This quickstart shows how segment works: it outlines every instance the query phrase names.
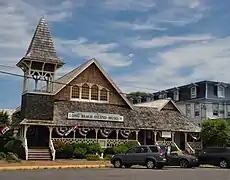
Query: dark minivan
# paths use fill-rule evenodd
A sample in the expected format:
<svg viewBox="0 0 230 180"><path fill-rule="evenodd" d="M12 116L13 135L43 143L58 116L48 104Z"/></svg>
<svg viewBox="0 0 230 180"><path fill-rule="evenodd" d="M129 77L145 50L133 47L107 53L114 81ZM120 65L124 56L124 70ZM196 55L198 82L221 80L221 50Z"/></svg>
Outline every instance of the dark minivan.
<svg viewBox="0 0 230 180"><path fill-rule="evenodd" d="M145 166L150 169L156 168L161 169L164 167L166 160L165 156L164 156L161 148L157 145L141 145L143 146L139 146L131 147L126 153L122 153L116 154L112 157L111 162L114 166L116 168L120 168L124 165L127 168L131 167L133 165L141 165Z"/></svg>
<svg viewBox="0 0 230 180"><path fill-rule="evenodd" d="M219 166L221 168L226 168L230 167L230 147L210 147L208 148L202 149L198 156L198 161L199 165L206 164L217 166Z"/></svg>

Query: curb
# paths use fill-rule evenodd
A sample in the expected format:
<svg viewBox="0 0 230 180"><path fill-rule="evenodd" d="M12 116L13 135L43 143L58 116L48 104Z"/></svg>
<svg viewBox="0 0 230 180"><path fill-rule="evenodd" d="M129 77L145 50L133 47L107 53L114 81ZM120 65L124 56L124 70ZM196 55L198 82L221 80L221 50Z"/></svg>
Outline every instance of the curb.
<svg viewBox="0 0 230 180"><path fill-rule="evenodd" d="M111 166L107 165L61 165L57 166L59 165L56 165L52 166L12 166L4 167L0 167L0 171L9 170L27 170L44 169L58 169L75 168L107 168Z"/></svg>

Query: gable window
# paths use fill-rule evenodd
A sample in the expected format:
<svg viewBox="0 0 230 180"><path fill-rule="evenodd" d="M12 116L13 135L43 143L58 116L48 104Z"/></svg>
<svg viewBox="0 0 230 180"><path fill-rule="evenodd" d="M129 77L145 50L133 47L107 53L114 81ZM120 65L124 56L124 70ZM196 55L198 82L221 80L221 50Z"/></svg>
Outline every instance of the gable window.
<svg viewBox="0 0 230 180"><path fill-rule="evenodd" d="M99 98L99 89L97 85L93 85L91 88L91 100L98 100Z"/></svg>
<svg viewBox="0 0 230 180"><path fill-rule="evenodd" d="M81 98L84 99L89 99L89 86L86 84L85 83L82 87L82 91Z"/></svg>
<svg viewBox="0 0 230 180"><path fill-rule="evenodd" d="M174 96L173 97L174 101L178 101L179 99L179 90L175 90L174 92Z"/></svg>
<svg viewBox="0 0 230 180"><path fill-rule="evenodd" d="M108 91L104 88L100 90L100 100L103 101L108 101Z"/></svg>
<svg viewBox="0 0 230 180"><path fill-rule="evenodd" d="M165 99L167 98L167 93L163 93L162 95L164 100Z"/></svg>
<svg viewBox="0 0 230 180"><path fill-rule="evenodd" d="M190 104L186 104L185 107L185 113L187 117L191 117L191 105Z"/></svg>
<svg viewBox="0 0 230 180"><path fill-rule="evenodd" d="M200 116L200 104L199 103L195 103L194 106L194 116L196 117Z"/></svg>
<svg viewBox="0 0 230 180"><path fill-rule="evenodd" d="M217 88L217 96L220 97L225 97L225 90L223 86L219 85Z"/></svg>
<svg viewBox="0 0 230 180"><path fill-rule="evenodd" d="M214 116L218 116L219 114L219 104L218 103L214 103L212 104L213 114Z"/></svg>
<svg viewBox="0 0 230 180"><path fill-rule="evenodd" d="M197 88L195 86L191 88L191 98L196 98L197 96Z"/></svg>
<svg viewBox="0 0 230 180"><path fill-rule="evenodd" d="M76 85L74 86L72 86L72 91L71 98L77 99L80 98L80 87Z"/></svg>

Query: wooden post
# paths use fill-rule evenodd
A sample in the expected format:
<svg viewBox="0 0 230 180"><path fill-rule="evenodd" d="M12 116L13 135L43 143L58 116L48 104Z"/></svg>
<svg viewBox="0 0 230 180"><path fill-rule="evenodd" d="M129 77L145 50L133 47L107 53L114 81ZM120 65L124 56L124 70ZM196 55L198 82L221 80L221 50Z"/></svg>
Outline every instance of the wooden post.
<svg viewBox="0 0 230 180"><path fill-rule="evenodd" d="M76 130L74 130L73 133L73 138L75 141L76 135Z"/></svg>
<svg viewBox="0 0 230 180"><path fill-rule="evenodd" d="M138 142L138 136L139 130L134 131L136 132L136 139Z"/></svg>
<svg viewBox="0 0 230 180"><path fill-rule="evenodd" d="M146 130L144 130L144 145L146 145L146 138L147 138L146 134Z"/></svg>
<svg viewBox="0 0 230 180"><path fill-rule="evenodd" d="M185 133L185 143L187 143L187 133Z"/></svg>
<svg viewBox="0 0 230 180"><path fill-rule="evenodd" d="M157 133L158 132L154 131L154 142L156 145L157 141Z"/></svg>
<svg viewBox="0 0 230 180"><path fill-rule="evenodd" d="M172 142L175 142L175 132L171 132L171 136Z"/></svg>
<svg viewBox="0 0 230 180"><path fill-rule="evenodd" d="M119 136L119 130L116 130L116 139L118 142Z"/></svg>
<svg viewBox="0 0 230 180"><path fill-rule="evenodd" d="M23 133L24 131L23 137L26 138L27 131L29 127L30 126L26 125L25 124L24 129Z"/></svg>
<svg viewBox="0 0 230 180"><path fill-rule="evenodd" d="M97 142L98 136L98 131L100 130L96 129L95 130L95 138Z"/></svg>
<svg viewBox="0 0 230 180"><path fill-rule="evenodd" d="M52 138L53 127L49 127L49 141L53 139Z"/></svg>

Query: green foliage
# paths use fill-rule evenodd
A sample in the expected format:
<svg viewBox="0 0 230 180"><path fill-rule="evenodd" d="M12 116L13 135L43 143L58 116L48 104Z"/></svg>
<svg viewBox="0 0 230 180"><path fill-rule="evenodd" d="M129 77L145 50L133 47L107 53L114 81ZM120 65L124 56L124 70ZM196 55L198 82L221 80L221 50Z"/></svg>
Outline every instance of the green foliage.
<svg viewBox="0 0 230 180"><path fill-rule="evenodd" d="M128 98L136 98L142 96L140 97L147 96L149 95L149 93L143 92L136 91L138 92L132 92L128 94L127 95Z"/></svg>
<svg viewBox="0 0 230 180"><path fill-rule="evenodd" d="M100 156L96 154L90 154L86 155L86 160L91 161L96 161L100 160Z"/></svg>
<svg viewBox="0 0 230 180"><path fill-rule="evenodd" d="M111 154L107 154L104 158L104 160L106 160L110 161L113 155Z"/></svg>
<svg viewBox="0 0 230 180"><path fill-rule="evenodd" d="M63 148L62 151L64 157L68 159L71 158L73 158L73 154L74 150L72 145L70 143L66 143Z"/></svg>
<svg viewBox="0 0 230 180"><path fill-rule="evenodd" d="M13 163L16 162L20 162L22 161L18 158L17 154L15 154L11 152L9 152L6 157L6 161L9 162Z"/></svg>
<svg viewBox="0 0 230 180"><path fill-rule="evenodd" d="M74 150L73 154L74 152L74 158L79 159L83 159L85 157L87 150L84 148L79 147L75 147Z"/></svg>
<svg viewBox="0 0 230 180"><path fill-rule="evenodd" d="M131 147L135 146L139 146L139 144L137 140L129 140L127 143L128 146Z"/></svg>
<svg viewBox="0 0 230 180"><path fill-rule="evenodd" d="M6 158L6 154L4 152L0 152L0 160L5 159Z"/></svg>
<svg viewBox="0 0 230 180"><path fill-rule="evenodd" d="M7 125L9 125L9 113L8 115L7 111L5 111L1 110L0 113L0 127L2 127L5 122Z"/></svg>
<svg viewBox="0 0 230 180"><path fill-rule="evenodd" d="M90 145L88 150L87 153L88 154L99 154L100 155L103 151L103 150L99 144L94 144Z"/></svg>
<svg viewBox="0 0 230 180"><path fill-rule="evenodd" d="M222 119L216 119L212 120L207 120L203 121L202 126L201 137L206 145L209 146L225 146L230 144L230 127L227 121Z"/></svg>
<svg viewBox="0 0 230 180"><path fill-rule="evenodd" d="M129 147L129 145L127 144L123 144L125 145L119 145L114 147L116 153L124 153L128 151Z"/></svg>

